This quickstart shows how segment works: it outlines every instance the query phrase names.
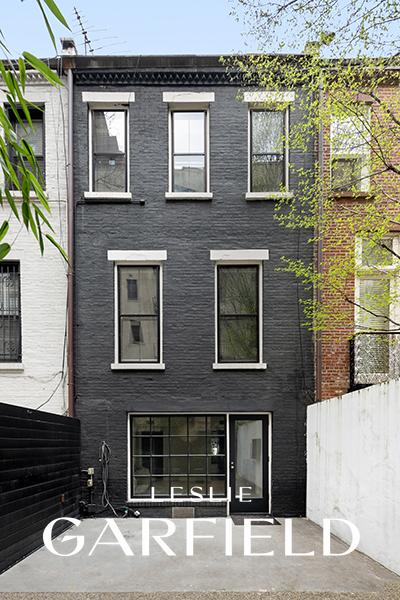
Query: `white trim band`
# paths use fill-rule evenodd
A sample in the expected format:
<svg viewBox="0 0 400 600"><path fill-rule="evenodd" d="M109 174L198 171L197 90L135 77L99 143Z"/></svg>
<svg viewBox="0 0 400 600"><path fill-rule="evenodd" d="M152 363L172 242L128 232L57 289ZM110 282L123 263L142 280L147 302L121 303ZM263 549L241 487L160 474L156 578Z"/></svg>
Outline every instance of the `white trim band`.
<svg viewBox="0 0 400 600"><path fill-rule="evenodd" d="M165 192L165 199L170 200L213 200L213 192Z"/></svg>
<svg viewBox="0 0 400 600"><path fill-rule="evenodd" d="M130 103L135 102L135 92L82 92L82 102L85 102L93 104L126 104Z"/></svg>
<svg viewBox="0 0 400 600"><path fill-rule="evenodd" d="M111 370L165 370L165 363L111 363Z"/></svg>
<svg viewBox="0 0 400 600"><path fill-rule="evenodd" d="M295 92L291 91L285 91L281 92L277 91L255 91L251 92L244 92L243 101L249 103L265 103L294 102L295 98Z"/></svg>
<svg viewBox="0 0 400 600"><path fill-rule="evenodd" d="M23 363L15 362L14 363L10 362L3 362L5 363L0 363L0 371L12 371L19 372L24 370L24 366Z"/></svg>
<svg viewBox="0 0 400 600"><path fill-rule="evenodd" d="M215 261L261 261L269 259L269 249L240 249L238 250L210 250L210 260Z"/></svg>
<svg viewBox="0 0 400 600"><path fill-rule="evenodd" d="M132 201L132 192L90 192L84 191L84 200L100 200L107 201L111 200L122 201Z"/></svg>
<svg viewBox="0 0 400 600"><path fill-rule="evenodd" d="M288 199L293 197L293 192L248 192L244 195L246 200L261 200Z"/></svg>
<svg viewBox="0 0 400 600"><path fill-rule="evenodd" d="M267 363L213 363L213 370L265 370L267 367Z"/></svg>
<svg viewBox="0 0 400 600"><path fill-rule="evenodd" d="M135 262L139 263L144 262L158 262L167 260L167 250L148 250L136 251L130 250L126 251L112 250L108 250L107 255L107 260L115 262Z"/></svg>
<svg viewBox="0 0 400 600"><path fill-rule="evenodd" d="M163 102L170 103L193 103L198 104L214 102L215 100L215 92L163 92Z"/></svg>

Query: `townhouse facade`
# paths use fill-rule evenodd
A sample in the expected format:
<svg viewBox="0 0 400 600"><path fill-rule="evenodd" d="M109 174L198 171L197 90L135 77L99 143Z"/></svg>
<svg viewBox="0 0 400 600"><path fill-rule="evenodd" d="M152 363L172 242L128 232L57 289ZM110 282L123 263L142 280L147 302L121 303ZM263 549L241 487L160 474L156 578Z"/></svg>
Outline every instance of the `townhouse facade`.
<svg viewBox="0 0 400 600"><path fill-rule="evenodd" d="M394 141L397 129L395 118L398 114L400 98L397 79L391 79L389 75L374 91L375 98L362 93L357 96L358 109L353 119L345 115L340 119L333 117L330 128L325 130L321 159L324 175L333 194L332 221L326 232L323 242L323 254L320 267L322 271L329 265L348 270L345 280L337 289L324 287L322 301L341 316L340 322L330 319L321 334L316 354L316 380L321 382L316 391L316 400L326 399L368 386L400 377L400 294L399 279L400 233L398 200L400 189L399 176L387 166L399 163L398 142ZM394 117L387 113L389 109Z"/></svg>
<svg viewBox="0 0 400 600"><path fill-rule="evenodd" d="M229 512L267 512L277 515L305 515L305 408L313 388L312 337L301 325L299 286L292 275L277 271L282 254L313 260L306 233L283 230L273 217L274 204L280 197L296 195L297 181L288 164L311 166L315 159L312 141L308 152L293 152L284 141L292 122L302 116L297 104L301 90L284 95L285 108L276 107L276 95L242 88L238 74L228 74L217 56L74 57L73 135L74 139L75 269L74 357L75 413L82 426L82 469L95 468L94 497L100 502L102 479L98 468L99 448L108 450L108 494L113 506L129 506L143 515L179 516L185 508L185 516L225 515Z"/></svg>
<svg viewBox="0 0 400 600"><path fill-rule="evenodd" d="M66 373L66 335L67 265L57 250L47 243L45 253L41 258L38 244L31 232L27 232L22 223L11 216L9 238L12 242L12 250L0 264L0 400L4 403L61 414L66 414L67 408ZM67 89L51 86L39 73L27 69L26 99L36 106L31 112L34 127L24 129L15 119L15 129L17 136L28 140L35 152L44 176L46 193L51 210L49 217L54 229L54 237L65 248L67 240L67 220L66 216L67 194L66 171L67 123ZM0 210L0 220L10 218L10 210L5 203ZM10 191L17 205L22 202L22 194L17 191ZM48 63L55 72L59 71L59 64L55 59ZM7 107L7 99L2 92L1 103Z"/></svg>

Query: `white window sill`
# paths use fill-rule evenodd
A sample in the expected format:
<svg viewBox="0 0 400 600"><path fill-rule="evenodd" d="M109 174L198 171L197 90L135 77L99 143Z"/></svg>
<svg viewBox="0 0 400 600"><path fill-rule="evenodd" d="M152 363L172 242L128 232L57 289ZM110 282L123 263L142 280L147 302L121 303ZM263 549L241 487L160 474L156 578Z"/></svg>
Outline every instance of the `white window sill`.
<svg viewBox="0 0 400 600"><path fill-rule="evenodd" d="M23 198L23 196L22 191L18 190L10 190L10 194L13 199L18 200L22 200ZM32 191L29 192L29 197L32 199L37 199L38 196L37 196L36 192ZM48 197L47 193L45 192L46 199Z"/></svg>
<svg viewBox="0 0 400 600"><path fill-rule="evenodd" d="M132 202L132 192L84 192L84 198L86 201L105 202L109 201L122 202Z"/></svg>
<svg viewBox="0 0 400 600"><path fill-rule="evenodd" d="M213 363L213 369L216 370L264 370L268 367L266 363Z"/></svg>
<svg viewBox="0 0 400 600"><path fill-rule="evenodd" d="M23 363L19 363L17 362L13 363L11 362L7 363L5 362L1 363L0 361L0 371L23 371L24 367Z"/></svg>
<svg viewBox="0 0 400 600"><path fill-rule="evenodd" d="M166 192L164 197L168 200L213 200L213 193L209 192Z"/></svg>
<svg viewBox="0 0 400 600"><path fill-rule="evenodd" d="M293 192L248 192L244 195L246 200L266 200L285 199L289 199L293 197Z"/></svg>
<svg viewBox="0 0 400 600"><path fill-rule="evenodd" d="M165 370L165 363L111 363L111 370Z"/></svg>

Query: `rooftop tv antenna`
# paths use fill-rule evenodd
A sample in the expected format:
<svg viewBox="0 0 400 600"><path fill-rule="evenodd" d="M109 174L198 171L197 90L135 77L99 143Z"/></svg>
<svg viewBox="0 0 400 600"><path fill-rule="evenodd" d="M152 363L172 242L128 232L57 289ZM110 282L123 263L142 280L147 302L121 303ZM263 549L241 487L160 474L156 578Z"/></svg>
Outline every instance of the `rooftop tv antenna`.
<svg viewBox="0 0 400 600"><path fill-rule="evenodd" d="M91 41L88 36L88 32L86 27L85 26L82 18L76 7L74 7L74 9L75 17L77 21L80 28L80 32L83 38L84 50L85 55L89 53L93 53L95 51L94 50L91 44Z"/></svg>

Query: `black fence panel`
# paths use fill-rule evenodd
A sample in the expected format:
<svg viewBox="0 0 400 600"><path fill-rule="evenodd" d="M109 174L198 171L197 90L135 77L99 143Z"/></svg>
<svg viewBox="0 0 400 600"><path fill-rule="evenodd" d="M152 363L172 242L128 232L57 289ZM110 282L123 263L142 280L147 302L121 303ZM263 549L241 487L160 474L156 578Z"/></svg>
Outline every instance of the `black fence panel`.
<svg viewBox="0 0 400 600"><path fill-rule="evenodd" d="M0 403L0 573L43 544L42 536L44 528L51 520L61 517L77 517L79 512L80 476L80 422L76 419ZM65 525L60 525L58 529L54 529L54 533L60 533Z"/></svg>

